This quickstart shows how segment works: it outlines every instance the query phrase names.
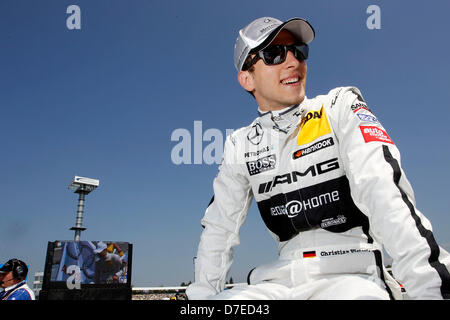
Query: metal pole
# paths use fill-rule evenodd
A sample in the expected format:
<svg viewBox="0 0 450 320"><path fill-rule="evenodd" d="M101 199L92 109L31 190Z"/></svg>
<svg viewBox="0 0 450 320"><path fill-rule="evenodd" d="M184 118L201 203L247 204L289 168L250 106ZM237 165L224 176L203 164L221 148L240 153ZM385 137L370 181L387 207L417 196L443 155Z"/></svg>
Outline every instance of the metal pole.
<svg viewBox="0 0 450 320"><path fill-rule="evenodd" d="M77 210L76 225L74 229L75 229L75 236L74 240L76 241L80 241L80 236L82 229L83 231L82 224L83 214L84 210L85 194L83 191L80 191L79 194L78 206Z"/></svg>

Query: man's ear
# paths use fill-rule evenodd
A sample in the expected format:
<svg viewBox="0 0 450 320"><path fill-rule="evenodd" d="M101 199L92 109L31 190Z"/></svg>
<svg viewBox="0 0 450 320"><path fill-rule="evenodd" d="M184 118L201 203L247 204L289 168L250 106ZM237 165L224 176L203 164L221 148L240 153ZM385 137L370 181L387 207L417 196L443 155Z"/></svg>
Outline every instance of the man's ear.
<svg viewBox="0 0 450 320"><path fill-rule="evenodd" d="M254 84L254 80L252 74L248 71L239 71L238 76L238 80L240 84L246 91L253 92L254 88L255 90Z"/></svg>

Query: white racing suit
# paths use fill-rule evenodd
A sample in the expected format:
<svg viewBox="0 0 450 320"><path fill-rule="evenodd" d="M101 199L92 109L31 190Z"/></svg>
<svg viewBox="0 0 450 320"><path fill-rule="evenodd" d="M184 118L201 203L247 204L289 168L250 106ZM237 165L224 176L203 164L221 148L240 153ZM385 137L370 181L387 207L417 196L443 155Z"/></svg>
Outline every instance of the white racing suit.
<svg viewBox="0 0 450 320"><path fill-rule="evenodd" d="M416 207L413 191L401 167L399 151L378 120L367 106L359 90L353 86L332 89L328 94L305 100L299 105L276 112L261 113L250 126L234 131L226 140L222 164L214 181L214 195L201 222L204 229L201 236L195 266L195 282L189 286L186 292L189 299L367 299L401 299L398 283L384 270L383 263L382 246L393 259L392 274L405 287L408 297L416 299L441 299L450 297L450 255L438 246L433 236L431 224ZM272 236L278 243L279 259L272 263L258 267L249 274L248 285L223 291L226 277L233 260L233 247L239 244L239 230L245 220L253 197L256 201L262 218Z"/></svg>

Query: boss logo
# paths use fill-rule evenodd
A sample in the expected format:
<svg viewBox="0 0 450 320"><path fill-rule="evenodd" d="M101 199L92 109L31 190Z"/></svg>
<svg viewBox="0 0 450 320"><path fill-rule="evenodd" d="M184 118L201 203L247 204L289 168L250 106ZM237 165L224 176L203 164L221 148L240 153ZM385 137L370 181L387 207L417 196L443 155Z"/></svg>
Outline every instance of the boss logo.
<svg viewBox="0 0 450 320"><path fill-rule="evenodd" d="M258 159L258 160L247 162L246 163L250 176L261 173L262 172L274 169L276 164L276 156L273 154L266 157Z"/></svg>

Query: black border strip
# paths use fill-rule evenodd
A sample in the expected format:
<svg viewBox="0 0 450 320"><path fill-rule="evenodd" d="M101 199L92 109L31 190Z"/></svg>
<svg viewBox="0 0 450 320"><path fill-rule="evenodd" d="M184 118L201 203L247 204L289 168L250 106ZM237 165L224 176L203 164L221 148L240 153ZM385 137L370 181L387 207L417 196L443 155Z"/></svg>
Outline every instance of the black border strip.
<svg viewBox="0 0 450 320"><path fill-rule="evenodd" d="M394 182L401 194L403 200L409 209L412 217L421 236L426 239L431 251L428 260L430 264L437 272L442 282L440 290L444 299L450 299L450 274L445 266L438 260L440 252L439 247L431 231L426 229L421 222L420 217L416 214L414 206L410 201L405 193L400 186L399 183L401 176L401 171L399 163L392 155L387 145L383 145L383 152L385 160L390 164L393 170L393 176Z"/></svg>

